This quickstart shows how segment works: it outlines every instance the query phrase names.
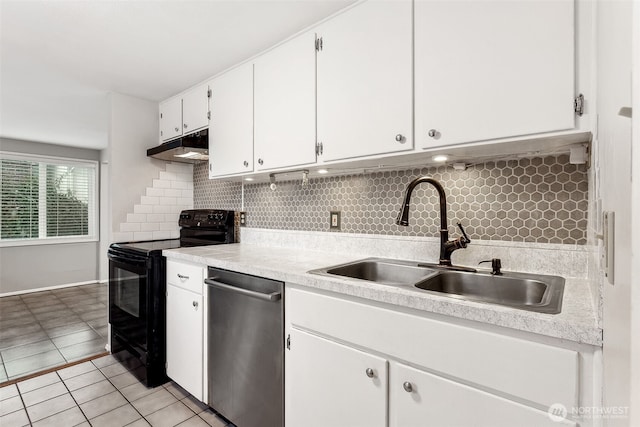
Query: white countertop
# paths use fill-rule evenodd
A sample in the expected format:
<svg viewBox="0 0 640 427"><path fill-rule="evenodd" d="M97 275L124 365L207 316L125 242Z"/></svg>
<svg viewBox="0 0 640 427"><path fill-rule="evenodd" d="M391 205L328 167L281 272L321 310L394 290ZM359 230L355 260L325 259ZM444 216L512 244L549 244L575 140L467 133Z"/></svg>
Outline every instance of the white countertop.
<svg viewBox="0 0 640 427"><path fill-rule="evenodd" d="M164 250L163 254L168 258L240 272L304 286L408 308L485 323L596 346L602 346L602 330L597 326L596 314L589 295L580 279L566 279L561 314L547 314L525 311L497 305L466 301L403 287L388 286L355 279L326 277L307 273L311 270L367 258L358 254L353 255L254 245L245 243Z"/></svg>

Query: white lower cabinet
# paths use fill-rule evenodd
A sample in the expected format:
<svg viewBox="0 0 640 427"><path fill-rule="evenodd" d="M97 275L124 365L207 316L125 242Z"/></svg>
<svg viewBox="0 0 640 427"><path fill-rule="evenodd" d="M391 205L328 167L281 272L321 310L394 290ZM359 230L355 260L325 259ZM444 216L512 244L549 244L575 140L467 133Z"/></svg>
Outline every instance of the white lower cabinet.
<svg viewBox="0 0 640 427"><path fill-rule="evenodd" d="M331 426L370 427L385 427L387 419L387 388L388 366L387 360L293 328L290 332L292 345L286 356L286 426L323 427Z"/></svg>
<svg viewBox="0 0 640 427"><path fill-rule="evenodd" d="M546 411L538 410L438 376L400 363L391 363L389 379L390 427L456 426L495 427L529 426L534 427L575 426L575 423L564 420L560 422L552 420Z"/></svg>
<svg viewBox="0 0 640 427"><path fill-rule="evenodd" d="M166 329L167 365L167 376L199 400L204 401L203 365L204 355L204 311L202 291L203 287L203 275L201 267L169 261L167 267Z"/></svg>
<svg viewBox="0 0 640 427"><path fill-rule="evenodd" d="M485 329L484 325L473 326L461 325L457 321L420 315L350 297L312 291L287 284L285 298L287 321L286 330L288 349L285 353L285 414L287 426L388 426L392 427L461 426L576 426L576 420L571 419L571 408L593 405L598 400L594 390L594 358L599 349L583 346L566 346L537 342L524 336L512 336ZM568 410L566 419L553 418L547 411L557 405ZM593 425L592 420L580 419L580 426Z"/></svg>

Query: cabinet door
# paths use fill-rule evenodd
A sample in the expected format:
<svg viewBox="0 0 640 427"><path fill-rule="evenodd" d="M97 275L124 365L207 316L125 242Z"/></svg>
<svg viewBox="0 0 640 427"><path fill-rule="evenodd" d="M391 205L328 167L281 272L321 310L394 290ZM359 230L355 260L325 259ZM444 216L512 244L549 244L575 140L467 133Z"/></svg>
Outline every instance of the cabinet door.
<svg viewBox="0 0 640 427"><path fill-rule="evenodd" d="M253 64L246 64L238 68L232 70L217 78L210 83L212 93L210 102L211 106L211 119L209 129L209 177L238 174L253 171Z"/></svg>
<svg viewBox="0 0 640 427"><path fill-rule="evenodd" d="M389 391L390 427L421 427L426 425L443 426L512 427L510 426L552 427L560 425L575 426L576 423L565 420L558 422L551 419L546 411L541 411L491 394L393 361L390 368L390 387Z"/></svg>
<svg viewBox="0 0 640 427"><path fill-rule="evenodd" d="M317 57L317 112L318 140L323 146L322 160L327 161L409 150L413 148L412 127L412 2L407 0L389 1L371 0L355 7L336 17L316 29L322 45Z"/></svg>
<svg viewBox="0 0 640 427"><path fill-rule="evenodd" d="M315 96L316 92L315 71L315 32L304 34L280 46L258 58L255 63L255 146L256 170L262 170L314 163L316 159L315 148L316 136L315 131L316 123Z"/></svg>
<svg viewBox="0 0 640 427"><path fill-rule="evenodd" d="M520 0L465 0L459 1L438 0L415 2L415 117L418 146L424 148L569 129L574 128L574 21L573 0L530 1Z"/></svg>
<svg viewBox="0 0 640 427"><path fill-rule="evenodd" d="M387 416L387 391L388 365L387 360L295 329L290 329L290 349L286 353L285 361L286 367L285 377L287 383L285 387L286 399L285 408L286 426L322 427L333 426L367 427L386 426Z"/></svg>
<svg viewBox="0 0 640 427"><path fill-rule="evenodd" d="M161 142L175 138L182 135L182 99L179 97L171 99L160 104L159 108L160 114L160 138Z"/></svg>
<svg viewBox="0 0 640 427"><path fill-rule="evenodd" d="M167 291L166 310L167 374L170 378L198 399L203 401L203 334L202 295L182 289L172 285L167 285Z"/></svg>
<svg viewBox="0 0 640 427"><path fill-rule="evenodd" d="M199 130L208 126L209 122L208 115L209 109L208 84L203 84L192 89L183 95L183 134L187 134Z"/></svg>

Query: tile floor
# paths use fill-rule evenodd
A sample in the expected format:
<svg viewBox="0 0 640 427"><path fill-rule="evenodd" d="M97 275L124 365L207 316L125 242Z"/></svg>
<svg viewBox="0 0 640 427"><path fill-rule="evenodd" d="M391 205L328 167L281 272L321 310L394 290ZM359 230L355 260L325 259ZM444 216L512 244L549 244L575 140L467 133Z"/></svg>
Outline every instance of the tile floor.
<svg viewBox="0 0 640 427"><path fill-rule="evenodd" d="M87 285L50 290L0 298L0 383L21 377L102 353L107 342L107 330L108 316L107 311L108 287L107 283Z"/></svg>
<svg viewBox="0 0 640 427"><path fill-rule="evenodd" d="M169 426L193 427L198 426L235 427L173 382L154 388L148 388L137 380L128 368L109 355L52 372L0 388L0 427L53 426L67 427L76 426L110 427Z"/></svg>

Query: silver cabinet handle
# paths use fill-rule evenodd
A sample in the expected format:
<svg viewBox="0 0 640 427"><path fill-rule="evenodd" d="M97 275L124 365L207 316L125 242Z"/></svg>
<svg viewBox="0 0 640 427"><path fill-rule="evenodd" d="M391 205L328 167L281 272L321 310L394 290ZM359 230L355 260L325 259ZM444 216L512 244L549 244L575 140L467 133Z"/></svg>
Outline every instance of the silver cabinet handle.
<svg viewBox="0 0 640 427"><path fill-rule="evenodd" d="M411 393L413 391L413 387L411 383L407 381L403 383L403 387L405 391Z"/></svg>
<svg viewBox="0 0 640 427"><path fill-rule="evenodd" d="M430 129L428 132L428 136L432 138L435 138L438 134L437 130L433 129Z"/></svg>
<svg viewBox="0 0 640 427"><path fill-rule="evenodd" d="M211 287L219 289L238 293L263 300L273 302L278 301L282 298L281 292L263 293L250 290L219 282L213 279L205 279L205 283Z"/></svg>
<svg viewBox="0 0 640 427"><path fill-rule="evenodd" d="M398 134L395 136L395 140L398 142L403 142L405 138L404 137L402 134Z"/></svg>
<svg viewBox="0 0 640 427"><path fill-rule="evenodd" d="M367 368L365 372L366 372L367 377L372 378L376 377L374 372L373 369L369 368Z"/></svg>
<svg viewBox="0 0 640 427"><path fill-rule="evenodd" d="M261 165L263 165L264 162L263 159L259 158L258 160L258 164Z"/></svg>
<svg viewBox="0 0 640 427"><path fill-rule="evenodd" d="M189 278L189 276L182 275L178 273L177 275L179 279L184 280L188 280Z"/></svg>
<svg viewBox="0 0 640 427"><path fill-rule="evenodd" d="M192 304L195 309L199 308L198 307L198 303L197 301L193 301L193 302Z"/></svg>
<svg viewBox="0 0 640 427"><path fill-rule="evenodd" d="M179 129L180 128L176 127L174 128L177 133L179 130Z"/></svg>
<svg viewBox="0 0 640 427"><path fill-rule="evenodd" d="M183 124L183 126L185 129L189 127L188 126L185 122L185 124Z"/></svg>
<svg viewBox="0 0 640 427"><path fill-rule="evenodd" d="M244 161L243 164L245 167L248 167L249 163L248 165L248 161Z"/></svg>

